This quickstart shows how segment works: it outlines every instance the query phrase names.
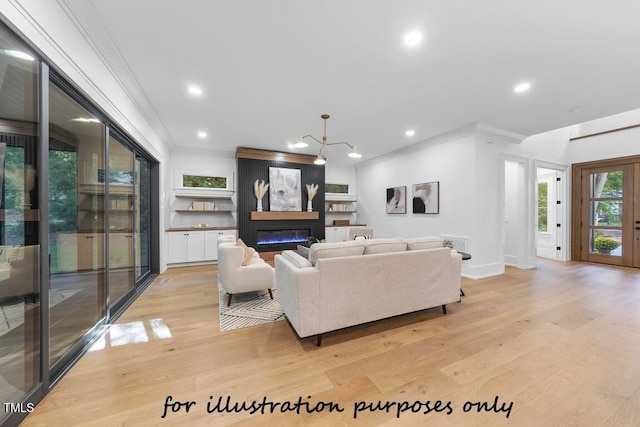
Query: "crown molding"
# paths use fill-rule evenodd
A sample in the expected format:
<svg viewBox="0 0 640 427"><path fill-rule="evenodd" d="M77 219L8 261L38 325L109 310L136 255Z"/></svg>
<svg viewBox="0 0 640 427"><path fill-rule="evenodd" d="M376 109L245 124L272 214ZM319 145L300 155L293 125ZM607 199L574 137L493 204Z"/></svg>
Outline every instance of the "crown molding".
<svg viewBox="0 0 640 427"><path fill-rule="evenodd" d="M154 130L161 140L167 144L169 150L175 145L172 140L167 129L118 48L112 38L99 14L90 1L82 0L57 0L57 2L70 20L122 90L127 96L139 113ZM83 73L85 79L89 81L94 89L99 92L115 111L119 111L116 105L114 105L104 92L100 90L90 77ZM143 135L131 121L125 116L120 114L119 119L128 124L130 128L135 129L144 140Z"/></svg>
<svg viewBox="0 0 640 427"><path fill-rule="evenodd" d="M398 149L382 155L362 162L357 164L356 168L384 161L401 156L406 155L455 140L469 136L483 136L487 142L519 143L526 138L526 136L497 128L481 122L476 122L435 136Z"/></svg>

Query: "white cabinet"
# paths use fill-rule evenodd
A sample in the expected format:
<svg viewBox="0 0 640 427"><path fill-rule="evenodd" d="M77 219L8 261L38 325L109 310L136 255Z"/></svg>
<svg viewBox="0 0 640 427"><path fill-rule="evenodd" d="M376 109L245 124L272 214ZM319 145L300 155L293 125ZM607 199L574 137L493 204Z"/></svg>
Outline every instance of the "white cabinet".
<svg viewBox="0 0 640 427"><path fill-rule="evenodd" d="M205 231L205 243L204 247L206 260L218 260L217 251L218 238L222 235L231 235L236 236L236 230L212 230L208 231Z"/></svg>
<svg viewBox="0 0 640 427"><path fill-rule="evenodd" d="M77 270L98 270L104 268L104 233L76 233L77 243Z"/></svg>
<svg viewBox="0 0 640 427"><path fill-rule="evenodd" d="M167 259L168 263L179 263L204 261L204 231L192 231L188 232L171 232L167 233L167 243L168 255Z"/></svg>
<svg viewBox="0 0 640 427"><path fill-rule="evenodd" d="M329 226L325 228L325 239L328 243L348 240L349 236L351 230L363 229L367 227L361 226L353 226L333 227Z"/></svg>
<svg viewBox="0 0 640 427"><path fill-rule="evenodd" d="M231 234L235 236L236 230L230 229L228 230L185 231L173 231L167 232L167 263L170 264L208 261L213 261L217 260L217 240L220 235L225 234Z"/></svg>
<svg viewBox="0 0 640 427"><path fill-rule="evenodd" d="M349 227L325 227L325 241L329 243L343 241L347 239L347 234Z"/></svg>
<svg viewBox="0 0 640 427"><path fill-rule="evenodd" d="M118 268L133 267L133 233L109 233L109 264L110 268Z"/></svg>

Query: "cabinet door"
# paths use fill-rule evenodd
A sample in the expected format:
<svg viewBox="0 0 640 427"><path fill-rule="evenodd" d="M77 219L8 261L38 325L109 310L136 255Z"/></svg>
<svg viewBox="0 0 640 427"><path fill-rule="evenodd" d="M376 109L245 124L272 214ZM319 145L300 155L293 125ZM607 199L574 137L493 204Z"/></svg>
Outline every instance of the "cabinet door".
<svg viewBox="0 0 640 427"><path fill-rule="evenodd" d="M194 232L186 232L186 257L188 262L203 261L205 260L205 253L204 249L205 245L204 231L198 231Z"/></svg>
<svg viewBox="0 0 640 427"><path fill-rule="evenodd" d="M348 231L348 227L325 227L325 241L329 243L334 242L338 242L346 240L347 233Z"/></svg>
<svg viewBox="0 0 640 427"><path fill-rule="evenodd" d="M224 235L231 235L236 236L236 230L217 230L215 231L205 231L205 248L204 248L206 260L212 260L217 261L217 248L218 240L219 236Z"/></svg>
<svg viewBox="0 0 640 427"><path fill-rule="evenodd" d="M78 233L77 238L77 248L78 252L77 259L77 266L78 270L98 270L104 268L104 233Z"/></svg>
<svg viewBox="0 0 640 427"><path fill-rule="evenodd" d="M124 268L133 266L133 235L129 233L110 233L109 246L109 262L110 268Z"/></svg>
<svg viewBox="0 0 640 427"><path fill-rule="evenodd" d="M186 233L182 232L168 232L167 235L167 253L168 251L167 262L170 263L181 263L187 261L186 242Z"/></svg>

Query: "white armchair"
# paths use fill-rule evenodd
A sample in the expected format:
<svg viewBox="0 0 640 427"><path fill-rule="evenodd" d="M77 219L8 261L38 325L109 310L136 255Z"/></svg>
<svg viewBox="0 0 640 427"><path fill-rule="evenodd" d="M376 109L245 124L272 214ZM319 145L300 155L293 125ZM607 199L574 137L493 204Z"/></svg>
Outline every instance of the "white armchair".
<svg viewBox="0 0 640 427"><path fill-rule="evenodd" d="M348 240L362 240L369 239L373 238L373 230L370 228L363 228L357 227L359 228L351 228L349 231L349 235Z"/></svg>
<svg viewBox="0 0 640 427"><path fill-rule="evenodd" d="M222 287L228 295L227 307L231 304L233 294L263 290L268 290L271 299L273 299L272 288L274 287L275 279L274 268L258 256L257 257L252 253L246 253L245 247L237 245L235 242L221 242L218 246L218 279Z"/></svg>

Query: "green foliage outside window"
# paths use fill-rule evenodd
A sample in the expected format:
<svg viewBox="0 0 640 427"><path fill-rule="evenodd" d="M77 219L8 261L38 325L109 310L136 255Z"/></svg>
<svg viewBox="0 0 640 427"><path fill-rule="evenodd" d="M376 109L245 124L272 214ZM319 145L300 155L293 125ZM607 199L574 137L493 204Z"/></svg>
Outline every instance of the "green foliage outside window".
<svg viewBox="0 0 640 427"><path fill-rule="evenodd" d="M183 187L197 188L227 189L227 178L225 177L206 176L190 175L183 175Z"/></svg>
<svg viewBox="0 0 640 427"><path fill-rule="evenodd" d="M327 193L348 194L349 190L348 188L348 184L325 184L325 192Z"/></svg>
<svg viewBox="0 0 640 427"><path fill-rule="evenodd" d="M548 183L542 182L538 184L538 232L546 232L548 229L547 219L548 205Z"/></svg>

